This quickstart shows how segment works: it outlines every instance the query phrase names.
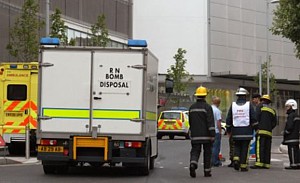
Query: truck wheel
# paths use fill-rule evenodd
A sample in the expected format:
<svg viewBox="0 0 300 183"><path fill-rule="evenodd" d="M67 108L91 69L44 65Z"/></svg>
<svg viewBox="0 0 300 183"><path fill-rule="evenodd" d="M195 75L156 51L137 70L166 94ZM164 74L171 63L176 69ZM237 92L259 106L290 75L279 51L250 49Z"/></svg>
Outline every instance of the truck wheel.
<svg viewBox="0 0 300 183"><path fill-rule="evenodd" d="M154 169L155 159L155 157L151 157L150 160L150 170Z"/></svg>
<svg viewBox="0 0 300 183"><path fill-rule="evenodd" d="M52 165L43 165L43 169L45 174L47 175L48 174L54 174L56 169L56 167Z"/></svg>
<svg viewBox="0 0 300 183"><path fill-rule="evenodd" d="M158 140L159 139L162 139L162 135L157 135Z"/></svg>
<svg viewBox="0 0 300 183"><path fill-rule="evenodd" d="M169 139L173 140L174 139L174 135L169 135Z"/></svg>
<svg viewBox="0 0 300 183"><path fill-rule="evenodd" d="M68 169L69 169L68 165L58 165L60 166L56 166L56 170L57 174L64 174L68 173Z"/></svg>
<svg viewBox="0 0 300 183"><path fill-rule="evenodd" d="M142 169L141 174L145 176L148 175L149 175L150 170L151 166L151 156L150 147L147 154L146 160L142 168L141 167L141 171Z"/></svg>

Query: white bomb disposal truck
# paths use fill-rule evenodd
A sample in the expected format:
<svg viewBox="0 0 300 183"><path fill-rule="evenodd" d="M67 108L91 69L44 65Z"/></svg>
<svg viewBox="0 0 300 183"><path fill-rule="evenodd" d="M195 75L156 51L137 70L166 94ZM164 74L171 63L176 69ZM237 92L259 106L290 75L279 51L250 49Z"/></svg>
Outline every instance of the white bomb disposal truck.
<svg viewBox="0 0 300 183"><path fill-rule="evenodd" d="M67 173L69 166L103 166L116 166L135 167L139 174L147 175L154 166L154 161L157 156L157 124L158 70L158 59L145 47L132 47L137 45L146 46L146 42L133 40L128 40L128 48L120 49L85 47L77 47L41 46L40 52L39 71L38 127L37 134L38 158L42 163L45 174L60 173ZM53 45L59 42L54 39L47 38L40 41L44 44L49 43Z"/></svg>

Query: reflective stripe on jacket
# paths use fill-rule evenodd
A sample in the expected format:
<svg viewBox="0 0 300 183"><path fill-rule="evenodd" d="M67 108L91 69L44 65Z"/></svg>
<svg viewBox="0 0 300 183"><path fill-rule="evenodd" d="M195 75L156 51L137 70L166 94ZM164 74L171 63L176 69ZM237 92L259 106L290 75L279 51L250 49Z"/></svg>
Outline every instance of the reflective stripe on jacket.
<svg viewBox="0 0 300 183"><path fill-rule="evenodd" d="M193 141L197 141L201 143L207 143L211 142L211 137L212 139L215 135L215 127L213 113L212 108L209 104L208 105L204 99L198 99L196 103L192 104L189 110L189 119L191 135L191 140Z"/></svg>

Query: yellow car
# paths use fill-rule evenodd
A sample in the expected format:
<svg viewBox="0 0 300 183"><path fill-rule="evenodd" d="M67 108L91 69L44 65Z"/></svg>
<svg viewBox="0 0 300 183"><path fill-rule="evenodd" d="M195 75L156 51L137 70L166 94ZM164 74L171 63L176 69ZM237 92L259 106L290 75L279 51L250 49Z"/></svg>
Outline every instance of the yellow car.
<svg viewBox="0 0 300 183"><path fill-rule="evenodd" d="M188 111L184 110L169 110L167 111L162 111L159 116L158 121L158 131L157 135L158 139L160 139L164 136L169 136L169 139L173 139L176 135L180 136L184 136L187 140L190 136L189 128L189 124Z"/></svg>

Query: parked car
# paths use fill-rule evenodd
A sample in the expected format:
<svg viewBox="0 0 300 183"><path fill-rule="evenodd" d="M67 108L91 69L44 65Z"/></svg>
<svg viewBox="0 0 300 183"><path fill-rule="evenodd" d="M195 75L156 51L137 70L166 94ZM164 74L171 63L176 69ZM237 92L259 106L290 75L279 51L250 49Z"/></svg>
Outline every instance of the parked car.
<svg viewBox="0 0 300 183"><path fill-rule="evenodd" d="M182 110L174 109L172 110L162 111L159 116L158 121L158 132L157 136L159 140L160 139L164 136L169 136L169 139L174 139L175 136L183 136L187 138L185 139L189 139L190 135L189 128L189 124L188 111L186 110Z"/></svg>

